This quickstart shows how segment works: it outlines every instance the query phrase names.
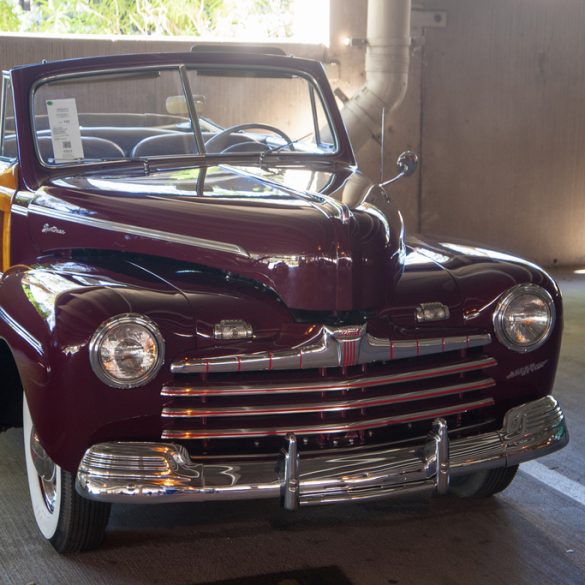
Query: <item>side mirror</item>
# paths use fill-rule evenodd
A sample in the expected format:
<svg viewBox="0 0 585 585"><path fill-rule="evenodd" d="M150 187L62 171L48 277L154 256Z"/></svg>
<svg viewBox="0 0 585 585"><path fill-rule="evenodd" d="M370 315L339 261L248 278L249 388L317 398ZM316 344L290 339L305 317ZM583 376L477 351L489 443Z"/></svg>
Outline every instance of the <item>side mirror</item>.
<svg viewBox="0 0 585 585"><path fill-rule="evenodd" d="M415 173L417 169L419 160L418 156L415 152L411 151L405 151L398 156L397 163L397 167L398 173L406 177L410 176Z"/></svg>
<svg viewBox="0 0 585 585"><path fill-rule="evenodd" d="M380 187L384 187L393 183L403 177L407 177L413 175L417 169L419 160L417 154L412 151L405 151L398 156L397 163L397 175L391 179L380 183Z"/></svg>

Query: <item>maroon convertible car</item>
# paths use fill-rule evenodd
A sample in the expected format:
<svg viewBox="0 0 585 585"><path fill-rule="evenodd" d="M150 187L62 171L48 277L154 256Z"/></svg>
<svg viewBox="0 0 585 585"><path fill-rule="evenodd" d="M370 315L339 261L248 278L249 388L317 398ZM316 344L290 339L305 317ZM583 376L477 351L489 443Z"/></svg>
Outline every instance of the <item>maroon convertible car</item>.
<svg viewBox="0 0 585 585"><path fill-rule="evenodd" d="M506 488L522 462L561 448L569 440L563 413L551 394L561 340L562 310L558 287L546 273L529 262L467 244L404 236L402 220L387 185L377 185L360 173L333 96L320 63L276 54L210 50L179 54L126 55L52 62L14 68L3 75L0 141L0 209L2 273L0 283L0 428L23 426L27 474L35 516L42 535L61 553L100 545L112 503L149 503L276 498L290 511L302 506L374 499L418 491L485 497ZM397 178L415 172L414 154L399 157Z"/></svg>

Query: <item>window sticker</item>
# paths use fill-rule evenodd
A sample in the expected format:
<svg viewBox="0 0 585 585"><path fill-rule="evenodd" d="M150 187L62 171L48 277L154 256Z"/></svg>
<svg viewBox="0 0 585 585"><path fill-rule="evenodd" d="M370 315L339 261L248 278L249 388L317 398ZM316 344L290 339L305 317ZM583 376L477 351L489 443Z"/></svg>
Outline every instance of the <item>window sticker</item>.
<svg viewBox="0 0 585 585"><path fill-rule="evenodd" d="M53 149L55 162L65 162L84 158L78 115L75 98L61 99L49 100L46 102Z"/></svg>

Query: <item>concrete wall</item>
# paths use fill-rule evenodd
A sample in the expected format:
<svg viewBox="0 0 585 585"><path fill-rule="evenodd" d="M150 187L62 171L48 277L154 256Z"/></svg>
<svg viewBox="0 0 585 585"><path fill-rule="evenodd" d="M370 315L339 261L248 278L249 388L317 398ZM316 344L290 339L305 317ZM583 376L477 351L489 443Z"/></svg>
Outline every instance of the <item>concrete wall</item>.
<svg viewBox="0 0 585 585"><path fill-rule="evenodd" d="M585 19L584 0L426 0L414 3L420 8L447 10L448 27L417 30L408 97L394 115L386 144L389 162L405 147L413 147L422 155L421 171L418 179L405 180L396 191L410 230L461 237L517 253L546 265L585 263L585 37L582 30ZM365 0L331 0L344 8L337 20L345 20L344 35L363 37L364 20L357 14L365 8ZM358 154L361 164L373 173L377 172L379 156L373 141ZM343 64L351 64L359 48L345 49L333 43L332 49ZM357 82L363 63L358 63L349 81Z"/></svg>
<svg viewBox="0 0 585 585"><path fill-rule="evenodd" d="M478 3L461 0L427 0L426 5L448 10L448 29L427 30L426 36L423 99L424 120L422 138L424 161L421 196L421 224L424 231L457 234L508 249L545 264L572 264L585 262L585 38L583 34L585 3L580 0L487 0Z"/></svg>
<svg viewBox="0 0 585 585"><path fill-rule="evenodd" d="M366 37L366 28L367 0L331 0L331 34L328 58L339 63L339 81L333 84L349 97L360 88L365 81L365 48L361 46L346 46L343 41L348 37L358 39ZM383 167L384 180L396 175L396 159L401 152L408 149L420 153L421 123L421 99L422 49L420 44L423 31L412 28L415 39L411 59L410 76L407 94L403 102L390 116L384 143ZM420 231L419 212L419 196L421 175L418 173L412 177L398 182L391 187L391 193L403 215L408 229L412 231ZM382 155L379 141L371 140L356 154L360 168L375 180L379 180L380 176Z"/></svg>
<svg viewBox="0 0 585 585"><path fill-rule="evenodd" d="M408 147L418 151L422 158L420 173L393 188L393 195L404 212L408 230L468 239L511 251L547 265L585 263L585 53L585 36L581 33L585 15L584 0L414 0L417 8L447 10L448 27L413 31L415 35L409 91L405 101L394 114L386 136L385 177L391 176L397 154ZM188 49L193 41L97 40L13 38L0 36L0 64L5 68L18 63L75 56L126 52ZM364 48L343 46L341 37L364 37L366 0L332 0L331 46L328 53L320 46L289 46L289 50L296 55L322 59L333 58L339 62L339 81L334 83L349 96L364 82ZM373 140L358 153L359 162L367 172L377 179L380 167L379 145Z"/></svg>

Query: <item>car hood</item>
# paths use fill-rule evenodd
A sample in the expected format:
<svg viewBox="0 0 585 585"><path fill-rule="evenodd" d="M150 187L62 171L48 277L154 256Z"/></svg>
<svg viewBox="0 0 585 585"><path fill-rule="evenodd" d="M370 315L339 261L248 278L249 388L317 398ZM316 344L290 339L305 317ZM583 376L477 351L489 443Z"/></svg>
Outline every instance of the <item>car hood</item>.
<svg viewBox="0 0 585 585"><path fill-rule="evenodd" d="M289 308L322 311L376 310L388 303L401 270L402 222L397 211L389 203L384 210L363 200L375 187L361 176L346 169L334 172L288 169L275 172L222 166L160 172L138 176L132 174L77 176L56 179L40 188L28 208L31 236L41 251L76 250L103 250L181 260L249 278L273 289Z"/></svg>

